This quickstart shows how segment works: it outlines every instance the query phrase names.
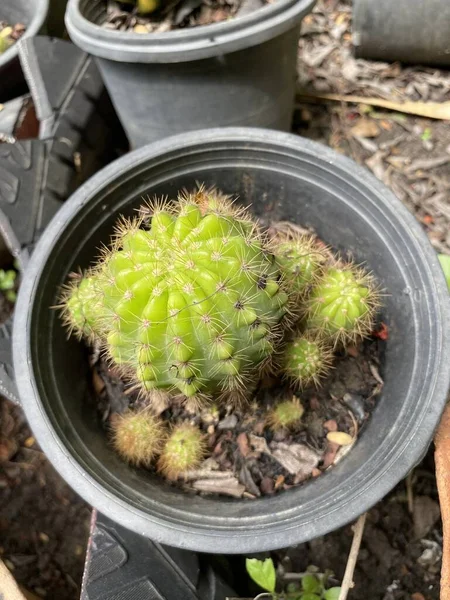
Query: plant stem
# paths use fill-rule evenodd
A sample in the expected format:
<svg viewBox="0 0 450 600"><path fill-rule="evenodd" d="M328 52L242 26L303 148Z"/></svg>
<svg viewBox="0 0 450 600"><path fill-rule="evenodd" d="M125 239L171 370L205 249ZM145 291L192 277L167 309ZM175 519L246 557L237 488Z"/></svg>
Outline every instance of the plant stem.
<svg viewBox="0 0 450 600"><path fill-rule="evenodd" d="M434 439L435 445L435 454L436 476L439 497L443 528L443 551L441 577L441 600L450 600L450 404L447 404Z"/></svg>
<svg viewBox="0 0 450 600"><path fill-rule="evenodd" d="M360 516L354 528L354 534L350 551L342 583L340 594L338 600L346 600L349 590L354 586L353 576L361 542L367 513Z"/></svg>

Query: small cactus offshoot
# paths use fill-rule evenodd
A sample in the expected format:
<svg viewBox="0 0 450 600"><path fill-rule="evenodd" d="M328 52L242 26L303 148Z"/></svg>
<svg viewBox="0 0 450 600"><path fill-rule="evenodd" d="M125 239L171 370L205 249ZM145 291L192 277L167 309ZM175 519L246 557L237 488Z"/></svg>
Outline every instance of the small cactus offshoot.
<svg viewBox="0 0 450 600"><path fill-rule="evenodd" d="M205 457L205 447L204 436L198 427L187 423L182 423L181 425L175 426L169 435L157 463L157 468L168 480L175 480L188 471L197 468Z"/></svg>
<svg viewBox="0 0 450 600"><path fill-rule="evenodd" d="M149 230L143 228L147 214L137 221L122 221L113 246L83 279L74 278L65 295L63 307L68 327L81 336L100 340L114 363L123 367L124 373L139 382L143 390L161 389L178 390L187 397L217 392L236 393L257 376L257 366L272 355L274 337L285 314L288 295L282 290L281 275L255 224L243 209L237 208L225 197L217 193L201 190L196 194L180 197L178 203L160 202L150 207L151 221Z"/></svg>
<svg viewBox="0 0 450 600"><path fill-rule="evenodd" d="M275 251L277 262L284 275L290 290L299 294L303 294L308 290L310 286L317 282L323 270L327 257L327 253L326 249L319 247L317 243L312 236L304 235L298 235L296 236L287 236L281 239L275 239Z"/></svg>
<svg viewBox="0 0 450 600"><path fill-rule="evenodd" d="M375 313L378 305L378 294L375 288L372 277L362 270L351 265L329 267L318 283L314 286L306 303L306 327L325 338L329 338L335 343L353 341L359 337L366 336L373 330Z"/></svg>
<svg viewBox="0 0 450 600"><path fill-rule="evenodd" d="M115 418L111 425L112 429L112 439L113 445L120 456L132 465L148 467L161 449L164 436L164 427L162 421L156 417L146 409L137 413L129 412Z"/></svg>
<svg viewBox="0 0 450 600"><path fill-rule="evenodd" d="M268 419L269 426L275 431L285 428L292 428L297 426L304 412L304 409L299 399L294 396L291 400L286 400L279 403L269 412Z"/></svg>
<svg viewBox="0 0 450 600"><path fill-rule="evenodd" d="M320 384L320 379L327 375L331 367L333 356L332 348L321 337L316 334L305 334L297 336L288 343L284 351L281 366L287 378L297 387L303 388L312 383L316 385Z"/></svg>

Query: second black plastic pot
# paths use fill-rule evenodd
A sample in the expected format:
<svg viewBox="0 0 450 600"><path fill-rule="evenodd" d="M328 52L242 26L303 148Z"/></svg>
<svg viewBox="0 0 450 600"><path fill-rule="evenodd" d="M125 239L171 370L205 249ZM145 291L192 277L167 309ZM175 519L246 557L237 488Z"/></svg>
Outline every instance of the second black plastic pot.
<svg viewBox="0 0 450 600"><path fill-rule="evenodd" d="M27 27L23 37L31 37L37 35L46 20L49 8L49 0L1 0L0 5L0 21L6 21L12 26L18 23L22 23ZM24 84L24 79L19 64L17 44L13 44L6 52L0 54L0 102L8 100L21 90L20 83Z"/></svg>
<svg viewBox="0 0 450 600"><path fill-rule="evenodd" d="M56 215L36 247L19 293L14 326L14 364L19 393L28 419L41 446L54 465L79 494L105 514L125 526L165 544L209 552L246 553L292 545L326 533L350 521L381 499L420 459L427 448L446 401L449 379L450 350L447 326L450 318L449 301L445 281L432 247L415 219L381 183L353 162L320 145L292 135L266 130L240 128L204 131L173 137L133 152L113 163L83 185ZM197 182L216 185L226 193L235 194L257 214L272 220L287 220L315 228L321 238L339 250L346 250L372 270L386 292L381 318L390 327L382 373L385 384L370 421L351 452L330 471L304 485L273 496L250 501L188 495L143 470L131 469L112 451L98 421L90 384L90 371L82 344L68 338L56 311L49 308L57 302L58 289L72 269L88 266L102 241L107 243L118 214L131 215L147 195L176 196L177 190L194 188Z"/></svg>
<svg viewBox="0 0 450 600"><path fill-rule="evenodd" d="M286 130L290 128L294 102L298 40L301 20L312 8L316 0L279 0L246 16L215 24L169 32L144 34L108 30L98 25L105 16L104 0L70 0L66 16L67 28L73 41L84 50L97 57L101 73L132 146L137 147L174 134L208 127L227 126L254 126Z"/></svg>

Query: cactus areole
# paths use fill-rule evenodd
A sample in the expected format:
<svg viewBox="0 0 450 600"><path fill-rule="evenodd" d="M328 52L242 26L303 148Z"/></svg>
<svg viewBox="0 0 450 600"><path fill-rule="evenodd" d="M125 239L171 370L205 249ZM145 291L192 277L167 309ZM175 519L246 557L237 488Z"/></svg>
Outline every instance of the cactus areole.
<svg viewBox="0 0 450 600"><path fill-rule="evenodd" d="M272 355L273 345L287 309L288 296L284 290L280 271L258 228L245 211L218 193L201 190L195 194L181 196L177 203L157 202L143 210L136 220L120 222L113 244L82 278L74 278L65 293L63 308L68 326L81 337L100 341L112 362L120 366L124 375L137 381L143 390L165 389L180 392L185 396L242 390L258 376L258 368Z"/></svg>

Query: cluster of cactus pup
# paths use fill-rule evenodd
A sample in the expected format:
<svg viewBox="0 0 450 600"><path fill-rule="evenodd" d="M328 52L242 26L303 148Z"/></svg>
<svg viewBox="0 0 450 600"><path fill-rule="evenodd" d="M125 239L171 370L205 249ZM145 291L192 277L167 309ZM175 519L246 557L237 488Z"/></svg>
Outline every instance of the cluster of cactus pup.
<svg viewBox="0 0 450 600"><path fill-rule="evenodd" d="M121 219L111 244L87 272L71 278L63 293L61 304L64 321L71 332L100 347L109 361L128 383L138 389L147 407L139 412L130 411L112 421L112 442L119 454L132 465L153 466L166 478L175 480L187 471L197 468L207 456L205 437L195 420L169 425L171 403L185 403L195 412L213 401L219 406L232 407L249 399L263 376L268 371L287 380L296 394L309 385L318 385L331 369L335 349L371 334L378 305L378 295L372 277L360 268L337 259L334 254L312 235L301 235L296 232L265 234L247 211L216 190L200 188L197 192L180 194L176 201L155 201L141 208L136 219ZM267 427L274 430L299 426L304 408L296 396L278 402L267 414Z"/></svg>

